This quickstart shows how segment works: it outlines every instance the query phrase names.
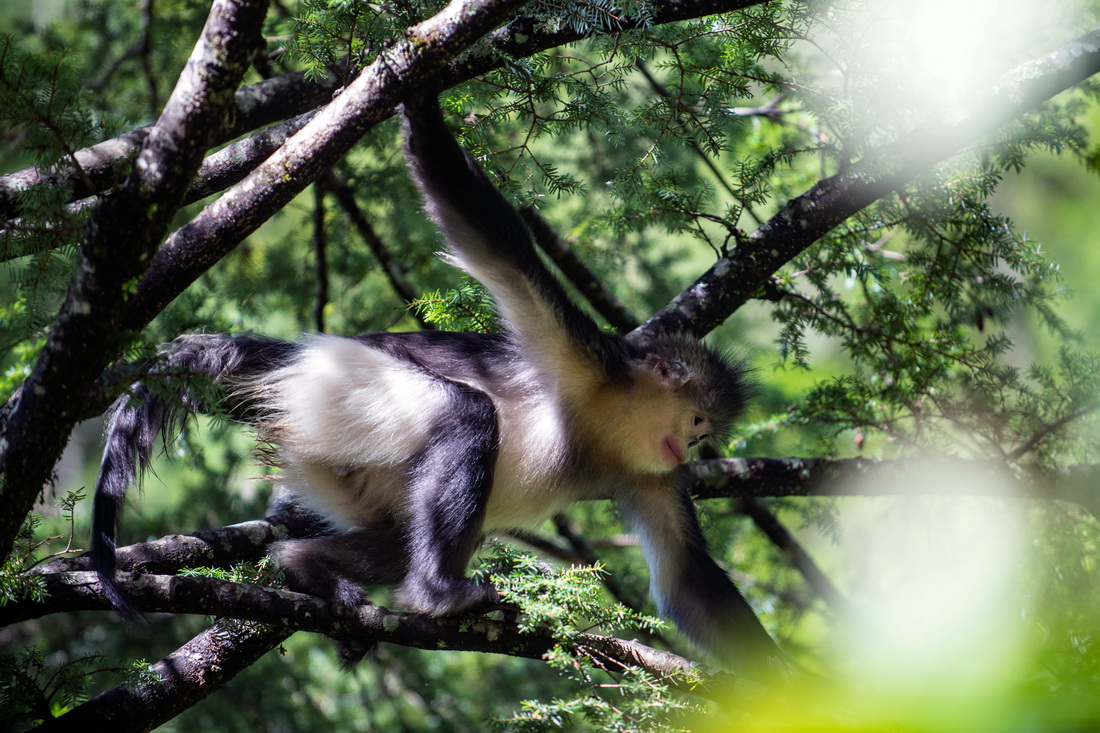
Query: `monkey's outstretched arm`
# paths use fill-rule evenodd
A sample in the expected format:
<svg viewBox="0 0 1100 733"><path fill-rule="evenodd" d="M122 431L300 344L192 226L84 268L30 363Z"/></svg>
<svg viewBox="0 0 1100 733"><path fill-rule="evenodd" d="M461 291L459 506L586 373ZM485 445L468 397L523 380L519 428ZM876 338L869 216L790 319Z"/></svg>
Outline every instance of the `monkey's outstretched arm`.
<svg viewBox="0 0 1100 733"><path fill-rule="evenodd" d="M626 358L621 343L607 337L587 315L574 304L540 260L524 223L472 158L460 148L446 126L436 96L429 92L422 92L407 101L403 107L407 134L407 157L411 172L426 201L426 208L446 238L458 264L477 279L491 292L509 329L535 355L537 364L553 367L569 357L581 357L590 368L616 370ZM571 359L570 366L575 368L577 359Z"/></svg>
<svg viewBox="0 0 1100 733"><path fill-rule="evenodd" d="M659 491L632 490L617 497L622 513L639 534L651 576L651 592L662 614L674 619L682 632L734 670L755 677L767 677L784 671L790 663L762 626L751 607L723 570L710 558L693 503L682 482L671 492L666 485Z"/></svg>

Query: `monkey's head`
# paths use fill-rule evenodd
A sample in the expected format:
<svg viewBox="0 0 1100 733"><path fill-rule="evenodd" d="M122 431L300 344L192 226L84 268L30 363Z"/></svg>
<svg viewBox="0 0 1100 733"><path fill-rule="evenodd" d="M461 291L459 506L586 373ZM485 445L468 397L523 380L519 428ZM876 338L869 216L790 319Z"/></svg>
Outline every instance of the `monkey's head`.
<svg viewBox="0 0 1100 733"><path fill-rule="evenodd" d="M692 336L685 334L657 336L648 342L644 351L631 360L630 367L632 385L629 410L633 448L632 468L644 473L666 473L692 457L717 457L716 446L724 441L746 401L748 389L742 366L700 343Z"/></svg>

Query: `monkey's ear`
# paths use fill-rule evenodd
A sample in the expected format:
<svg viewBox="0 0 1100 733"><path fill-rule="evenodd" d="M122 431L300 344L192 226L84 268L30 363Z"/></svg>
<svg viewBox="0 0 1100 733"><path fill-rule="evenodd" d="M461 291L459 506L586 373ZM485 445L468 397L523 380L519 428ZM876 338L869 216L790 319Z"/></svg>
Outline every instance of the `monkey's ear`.
<svg viewBox="0 0 1100 733"><path fill-rule="evenodd" d="M687 363L679 359L663 358L653 358L649 364L654 373L667 388L676 388L682 386L692 379L692 369Z"/></svg>

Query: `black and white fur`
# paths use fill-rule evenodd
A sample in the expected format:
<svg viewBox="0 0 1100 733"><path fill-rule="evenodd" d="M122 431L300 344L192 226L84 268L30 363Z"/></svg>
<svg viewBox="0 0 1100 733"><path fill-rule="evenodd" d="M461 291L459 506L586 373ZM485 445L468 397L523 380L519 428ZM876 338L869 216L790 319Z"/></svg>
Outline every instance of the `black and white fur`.
<svg viewBox="0 0 1100 733"><path fill-rule="evenodd" d="M314 336L295 344L249 335L192 335L179 338L165 350L166 370L204 375L231 386L262 439L274 447L284 483L339 530L330 535L279 542L273 550L293 589L325 597L344 609L363 602L362 584L393 584L404 607L438 616L498 606L496 590L465 577L467 562L486 533L537 524L580 498L613 497L641 537L657 604L686 634L731 665L745 670L780 654L739 592L709 555L687 487L685 461L692 446L724 435L743 404L745 389L740 369L686 335L670 334L649 343L644 351L601 329L571 301L539 259L521 219L448 133L437 100L423 95L405 105L408 163L431 215L448 241L451 260L483 283L497 302L504 333L373 333L354 338ZM156 433L186 413L139 387L140 394L121 398L114 408L95 500L93 552L105 592L117 608L129 607L115 577L115 530L125 492L148 463ZM191 396L189 408L204 408Z"/></svg>

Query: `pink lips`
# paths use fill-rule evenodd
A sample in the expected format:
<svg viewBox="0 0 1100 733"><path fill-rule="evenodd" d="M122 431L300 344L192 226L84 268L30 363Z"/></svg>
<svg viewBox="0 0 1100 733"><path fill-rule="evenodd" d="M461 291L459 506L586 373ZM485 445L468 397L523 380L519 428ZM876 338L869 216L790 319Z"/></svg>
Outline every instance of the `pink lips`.
<svg viewBox="0 0 1100 733"><path fill-rule="evenodd" d="M685 452L680 442L675 436L668 435L663 438L660 448L662 457L665 461L675 465L681 463L685 460Z"/></svg>

